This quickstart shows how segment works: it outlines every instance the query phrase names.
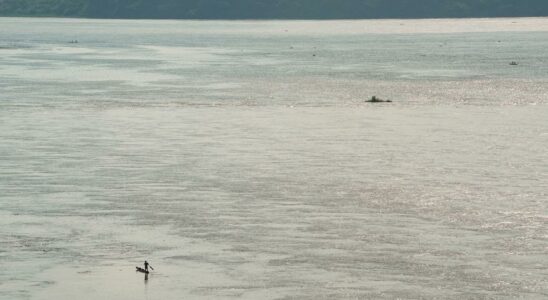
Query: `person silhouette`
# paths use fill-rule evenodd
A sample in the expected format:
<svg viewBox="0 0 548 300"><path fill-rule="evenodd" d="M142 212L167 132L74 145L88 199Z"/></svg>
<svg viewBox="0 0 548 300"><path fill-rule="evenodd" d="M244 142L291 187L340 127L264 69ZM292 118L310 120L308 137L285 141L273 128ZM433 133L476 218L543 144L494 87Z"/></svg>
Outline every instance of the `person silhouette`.
<svg viewBox="0 0 548 300"><path fill-rule="evenodd" d="M144 263L145 271L149 272L148 271L149 266L150 267L152 271L153 270L155 269L146 261Z"/></svg>

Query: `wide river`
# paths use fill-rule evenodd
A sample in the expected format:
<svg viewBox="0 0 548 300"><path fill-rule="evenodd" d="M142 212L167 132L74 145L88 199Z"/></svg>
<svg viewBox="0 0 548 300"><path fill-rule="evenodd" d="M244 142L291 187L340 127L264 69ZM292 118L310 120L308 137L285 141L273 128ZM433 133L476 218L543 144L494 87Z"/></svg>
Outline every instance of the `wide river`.
<svg viewBox="0 0 548 300"><path fill-rule="evenodd" d="M160 299L548 299L548 18L504 19L325 21L144 21L0 18L0 299ZM147 279L134 269L146 259L155 269ZM374 95L394 102L377 104L363 102Z"/></svg>

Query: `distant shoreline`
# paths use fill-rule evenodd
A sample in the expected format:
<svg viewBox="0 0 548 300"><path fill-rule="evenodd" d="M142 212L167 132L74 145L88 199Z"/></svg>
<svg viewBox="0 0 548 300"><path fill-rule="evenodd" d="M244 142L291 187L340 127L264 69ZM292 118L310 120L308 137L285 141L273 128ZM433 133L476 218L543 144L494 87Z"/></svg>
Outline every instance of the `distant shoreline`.
<svg viewBox="0 0 548 300"><path fill-rule="evenodd" d="M420 1L398 0L385 1L373 0L341 0L337 1L297 0L77 0L0 0L0 16L15 17L61 17L110 19L193 20L355 20L378 19L436 19L548 17L548 2L539 0L452 0Z"/></svg>
<svg viewBox="0 0 548 300"><path fill-rule="evenodd" d="M473 20L506 19L548 19L548 16L508 16L484 17L431 17L415 18L411 17L407 18L390 18L392 17L380 18L129 18L107 17L71 16L31 15L0 15L0 17L5 19L10 18L47 19L72 19L95 20L127 20L164 21L356 21L379 20L442 20L454 20L469 19Z"/></svg>

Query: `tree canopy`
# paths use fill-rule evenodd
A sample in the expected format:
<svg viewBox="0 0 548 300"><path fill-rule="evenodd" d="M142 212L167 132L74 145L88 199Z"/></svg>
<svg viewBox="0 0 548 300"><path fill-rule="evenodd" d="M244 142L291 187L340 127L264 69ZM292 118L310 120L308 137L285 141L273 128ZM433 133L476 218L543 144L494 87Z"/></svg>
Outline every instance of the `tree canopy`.
<svg viewBox="0 0 548 300"><path fill-rule="evenodd" d="M102 18L199 19L354 19L377 18L435 18L458 17L502 17L525 16L548 16L548 1L544 0L0 0L0 16L48 16Z"/></svg>

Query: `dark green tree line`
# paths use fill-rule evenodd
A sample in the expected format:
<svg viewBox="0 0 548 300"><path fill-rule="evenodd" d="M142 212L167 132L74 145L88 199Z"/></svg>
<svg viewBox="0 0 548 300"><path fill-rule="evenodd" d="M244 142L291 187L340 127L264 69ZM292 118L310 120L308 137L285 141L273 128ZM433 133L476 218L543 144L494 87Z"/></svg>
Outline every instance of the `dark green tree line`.
<svg viewBox="0 0 548 300"><path fill-rule="evenodd" d="M548 16L548 0L543 0L0 0L0 16L49 16L103 18L139 18L206 19L350 19L373 18L433 18L456 17L500 17L523 16Z"/></svg>

